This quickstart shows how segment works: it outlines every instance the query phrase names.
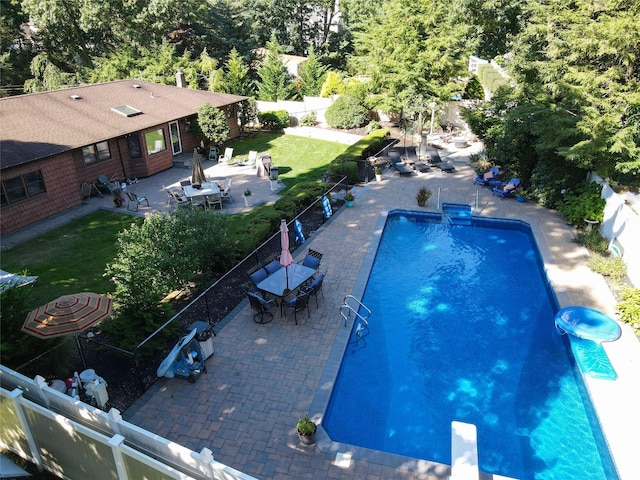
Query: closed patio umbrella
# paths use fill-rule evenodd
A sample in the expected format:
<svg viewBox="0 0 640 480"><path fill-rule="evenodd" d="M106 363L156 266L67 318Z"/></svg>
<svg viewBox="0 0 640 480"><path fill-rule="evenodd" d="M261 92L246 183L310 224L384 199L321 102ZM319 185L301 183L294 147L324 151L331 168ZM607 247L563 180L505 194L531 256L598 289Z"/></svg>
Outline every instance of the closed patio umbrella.
<svg viewBox="0 0 640 480"><path fill-rule="evenodd" d="M280 263L286 270L286 287L288 290L288 268L293 262L293 258L289 250L289 237L287 224L285 219L282 219L280 224L281 240L281 248Z"/></svg>
<svg viewBox="0 0 640 480"><path fill-rule="evenodd" d="M47 339L81 332L98 322L110 316L112 304L111 298L93 293L84 292L62 296L30 312L27 317L22 327L23 331L40 338ZM83 364L86 366L77 334L75 338Z"/></svg>
<svg viewBox="0 0 640 480"><path fill-rule="evenodd" d="M194 147L194 153L192 163L192 173L191 184L200 184L206 183L206 177L202 165L201 161L200 156Z"/></svg>

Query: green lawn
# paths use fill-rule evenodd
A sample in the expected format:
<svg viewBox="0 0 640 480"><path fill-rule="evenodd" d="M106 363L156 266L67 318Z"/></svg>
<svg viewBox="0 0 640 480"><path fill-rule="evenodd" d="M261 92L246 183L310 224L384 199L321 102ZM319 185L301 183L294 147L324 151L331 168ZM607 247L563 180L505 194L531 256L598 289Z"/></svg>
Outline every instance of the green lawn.
<svg viewBox="0 0 640 480"><path fill-rule="evenodd" d="M117 248L116 241L117 234L133 222L142 222L143 218L99 210L29 241L2 252L1 268L12 273L26 272L39 277L33 289L35 307L48 302L62 295L87 291L104 294L112 291L113 285L104 275L105 266L115 254Z"/></svg>
<svg viewBox="0 0 640 480"><path fill-rule="evenodd" d="M271 156L274 165L278 167L280 178L292 180L294 182L284 182L294 184L311 181L318 181L326 170L328 164L337 156L345 151L347 145L327 141L292 135L286 135L282 133L268 133L249 138L229 142L228 147L234 148L234 157L246 157L251 149L259 153L268 152Z"/></svg>

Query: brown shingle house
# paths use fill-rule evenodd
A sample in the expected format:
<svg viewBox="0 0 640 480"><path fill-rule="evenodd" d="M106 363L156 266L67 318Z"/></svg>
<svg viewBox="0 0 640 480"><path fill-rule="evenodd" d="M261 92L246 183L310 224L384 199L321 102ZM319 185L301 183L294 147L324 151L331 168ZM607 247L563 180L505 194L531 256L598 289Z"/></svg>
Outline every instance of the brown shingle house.
<svg viewBox="0 0 640 480"><path fill-rule="evenodd" d="M130 80L122 80L0 99L0 139L1 189L0 226L3 235L81 204L88 193L85 183L96 184L99 175L120 179L149 176L171 167L175 155L192 151L201 141L190 128L195 121L197 108L206 102L225 111L233 138L238 136L237 106L245 97Z"/></svg>

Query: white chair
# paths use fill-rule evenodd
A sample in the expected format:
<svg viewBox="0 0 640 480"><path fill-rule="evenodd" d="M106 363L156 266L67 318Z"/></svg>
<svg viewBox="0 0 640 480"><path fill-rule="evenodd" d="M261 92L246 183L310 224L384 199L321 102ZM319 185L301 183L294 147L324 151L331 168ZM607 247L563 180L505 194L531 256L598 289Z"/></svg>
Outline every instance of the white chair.
<svg viewBox="0 0 640 480"><path fill-rule="evenodd" d="M211 194L206 196L206 200L207 204L208 207L213 208L213 206L217 204L219 204L221 211L223 207L221 194Z"/></svg>
<svg viewBox="0 0 640 480"><path fill-rule="evenodd" d="M224 155L219 156L218 162L221 163L227 163L232 160L233 152L233 148L225 148L225 152Z"/></svg>
<svg viewBox="0 0 640 480"><path fill-rule="evenodd" d="M169 194L173 197L176 206L181 207L186 207L190 205L189 199L186 196L183 191L176 188L172 188L169 190Z"/></svg>
<svg viewBox="0 0 640 480"><path fill-rule="evenodd" d="M197 195L199 196L195 196L191 197L190 201L192 206L196 206L205 209L207 208L207 201L204 195Z"/></svg>
<svg viewBox="0 0 640 480"><path fill-rule="evenodd" d="M221 195L221 200L224 201L229 201L229 204L233 202L230 191L231 185L231 179L226 177L223 188L220 195Z"/></svg>

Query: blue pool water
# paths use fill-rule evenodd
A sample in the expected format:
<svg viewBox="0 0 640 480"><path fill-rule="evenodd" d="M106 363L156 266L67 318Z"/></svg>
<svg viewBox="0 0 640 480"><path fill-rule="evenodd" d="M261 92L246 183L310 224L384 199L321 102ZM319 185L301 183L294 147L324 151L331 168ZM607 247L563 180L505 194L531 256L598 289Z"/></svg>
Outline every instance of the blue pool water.
<svg viewBox="0 0 640 480"><path fill-rule="evenodd" d="M451 420L476 424L480 470L521 479L616 479L616 472L579 373L576 369L565 338L556 332L553 319L558 307L544 275L540 256L528 224L475 218L471 227L437 222L434 215L394 211L388 216L362 301L372 310L367 334L359 341L352 332L322 425L333 441L447 464L451 463Z"/></svg>

